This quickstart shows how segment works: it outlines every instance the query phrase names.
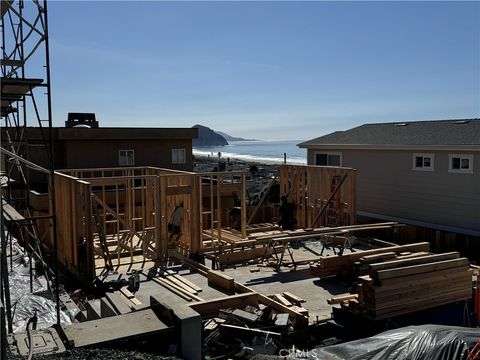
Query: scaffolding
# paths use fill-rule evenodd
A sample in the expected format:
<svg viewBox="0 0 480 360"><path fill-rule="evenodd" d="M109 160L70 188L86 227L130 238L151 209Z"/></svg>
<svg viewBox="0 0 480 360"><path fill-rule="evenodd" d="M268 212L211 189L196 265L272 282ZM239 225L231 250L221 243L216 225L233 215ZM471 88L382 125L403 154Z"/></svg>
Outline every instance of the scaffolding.
<svg viewBox="0 0 480 360"><path fill-rule="evenodd" d="M1 191L2 200L0 206L2 227L1 236L1 253L2 297L7 315L8 332L12 332L12 320L10 312L7 254L7 248L12 239L13 232L30 256L30 275L32 280L33 259L42 266L48 281L49 289L55 297L57 305L57 323L60 318L60 312L58 288L55 202L54 165L49 48L47 8L47 1L1 0L0 25L2 34L1 51L1 117L2 186ZM42 179L41 183L47 184L50 204L50 213L33 216L30 205L30 193L33 179ZM33 154L45 156L47 166L41 167L30 161ZM31 141L28 130L29 126L39 127L40 136ZM45 238L51 238L54 244L53 251L46 252L46 248L42 244ZM48 221L49 226L41 232L38 225L39 221Z"/></svg>

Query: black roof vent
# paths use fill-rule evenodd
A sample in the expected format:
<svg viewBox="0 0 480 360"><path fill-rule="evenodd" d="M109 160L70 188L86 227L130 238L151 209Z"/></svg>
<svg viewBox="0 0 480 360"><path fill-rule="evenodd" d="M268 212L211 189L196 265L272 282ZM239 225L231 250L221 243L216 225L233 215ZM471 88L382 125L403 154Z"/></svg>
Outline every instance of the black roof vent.
<svg viewBox="0 0 480 360"><path fill-rule="evenodd" d="M66 122L65 123L65 127L70 128L76 127L91 128L98 128L98 121L96 121L96 118L95 113L68 113L68 117Z"/></svg>

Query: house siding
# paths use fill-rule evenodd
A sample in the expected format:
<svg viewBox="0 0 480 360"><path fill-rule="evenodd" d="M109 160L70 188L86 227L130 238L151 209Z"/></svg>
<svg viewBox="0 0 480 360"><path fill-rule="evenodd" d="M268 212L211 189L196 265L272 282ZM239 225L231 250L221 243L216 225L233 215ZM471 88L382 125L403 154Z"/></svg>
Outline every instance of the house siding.
<svg viewBox="0 0 480 360"><path fill-rule="evenodd" d="M342 150L342 166L357 168L357 192L358 210L378 214L453 227L480 231L480 152L460 152L474 155L473 164L473 174L449 173L448 155L459 152L448 151L428 151L434 155L434 171L417 171L412 169L412 157L414 153L426 153L427 151L377 150ZM314 154L320 150L308 149L308 164L314 164ZM320 151L329 151L327 148Z"/></svg>
<svg viewBox="0 0 480 360"><path fill-rule="evenodd" d="M89 141L69 141L64 144L65 151L64 160L64 167L68 169L91 167L119 167L119 150L134 150L135 166L150 166L168 168L177 170L192 171L193 167L192 150L191 140L176 139L174 140L137 140L97 141L93 140ZM186 153L186 162L183 164L172 164L172 149L177 149L184 148Z"/></svg>

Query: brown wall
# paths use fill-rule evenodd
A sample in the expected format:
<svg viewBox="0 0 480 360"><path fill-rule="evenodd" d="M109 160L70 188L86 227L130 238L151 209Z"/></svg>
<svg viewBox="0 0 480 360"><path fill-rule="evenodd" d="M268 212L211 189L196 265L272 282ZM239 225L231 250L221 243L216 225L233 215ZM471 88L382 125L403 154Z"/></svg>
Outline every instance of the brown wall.
<svg viewBox="0 0 480 360"><path fill-rule="evenodd" d="M192 146L192 139L198 137L198 130L193 128L100 128L96 129L78 128L53 128L55 169L89 168L98 167L119 167L119 150L135 150L135 166L149 166L167 168L178 170L193 171ZM44 138L40 129L35 127L27 127L25 136L28 140L28 154L26 158L32 162L48 169L50 168L50 162L44 147L40 145ZM26 176L32 189L45 192L47 180L45 175L37 171L26 169ZM186 162L182 164L172 164L172 148L184 148L186 153ZM4 127L1 131L1 140L6 139ZM44 128L44 136L49 139L49 133Z"/></svg>
<svg viewBox="0 0 480 360"><path fill-rule="evenodd" d="M55 142L55 169L68 169L91 168L99 167L104 168L119 167L119 150L135 150L135 162L134 166L149 166L167 168L178 170L189 171L193 171L192 144L191 139L178 139L170 140L166 139L158 140L148 140L137 139L133 140L67 140ZM30 161L44 167L48 167L49 163L46 152L41 147L30 144L28 152L28 157ZM33 188L39 190L44 191L41 185L46 183L46 177L42 174L35 171L29 170L29 176L30 182ZM172 164L172 148L184 148L186 152L186 164Z"/></svg>
<svg viewBox="0 0 480 360"><path fill-rule="evenodd" d="M119 150L135 150L135 162L134 166L150 166L168 168L179 170L191 171L193 168L191 139L186 140L182 139L176 139L174 140L116 140L100 141L92 140L70 141L65 141L64 146L64 168L69 169L80 168L103 167L119 167ZM172 148L184 148L186 152L186 164L172 164Z"/></svg>

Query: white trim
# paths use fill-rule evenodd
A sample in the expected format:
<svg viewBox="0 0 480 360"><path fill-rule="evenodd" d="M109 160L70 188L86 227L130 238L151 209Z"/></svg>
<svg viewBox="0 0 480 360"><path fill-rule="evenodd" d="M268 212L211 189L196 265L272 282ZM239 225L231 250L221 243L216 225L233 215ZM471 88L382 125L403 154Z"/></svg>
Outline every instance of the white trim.
<svg viewBox="0 0 480 360"><path fill-rule="evenodd" d="M119 166L134 166L135 164L135 150L133 149L120 149L122 150L118 150L119 162ZM129 158L128 156L124 156L124 157L121 156L121 152L131 152L132 154L132 162L131 164L127 163L123 163L122 165L122 159L128 160Z"/></svg>
<svg viewBox="0 0 480 360"><path fill-rule="evenodd" d="M432 153L413 153L412 156L412 170L418 171L422 171L433 172L434 170L434 154ZM421 167L417 167L416 162L417 157L422 157L422 165ZM426 158L430 158L430 166L424 166L423 159Z"/></svg>
<svg viewBox="0 0 480 360"><path fill-rule="evenodd" d="M473 174L473 164L474 155L472 154L449 154L448 157L449 170L447 171L450 173L471 174ZM463 159L464 160L467 159L469 160L469 168L467 169L459 168L461 169L454 169L452 166L452 162L453 158L459 158L461 163Z"/></svg>
<svg viewBox="0 0 480 360"><path fill-rule="evenodd" d="M439 230L449 232L462 234L475 237L480 236L480 230L476 230L449 226L438 224L426 222L415 220L392 216L379 214L363 211L357 211L357 215L366 217L388 221L394 221L405 224L417 226Z"/></svg>
<svg viewBox="0 0 480 360"><path fill-rule="evenodd" d="M322 165L325 166L337 166L341 167L343 163L343 159L342 152L321 151L316 151L318 152L314 152L314 165L321 166L317 163L316 159L318 154L319 155L322 154L327 155L327 163L328 161L328 156L331 155L339 156L340 160L338 165L330 165L332 164Z"/></svg>
<svg viewBox="0 0 480 360"><path fill-rule="evenodd" d="M184 148L172 148L172 153L171 151L172 157L171 159L172 163L173 164L185 164L186 162L186 149ZM179 154L183 152L183 162L182 159L178 160L179 158ZM177 152L176 156L174 156L174 152ZM176 161L175 159L176 157Z"/></svg>

